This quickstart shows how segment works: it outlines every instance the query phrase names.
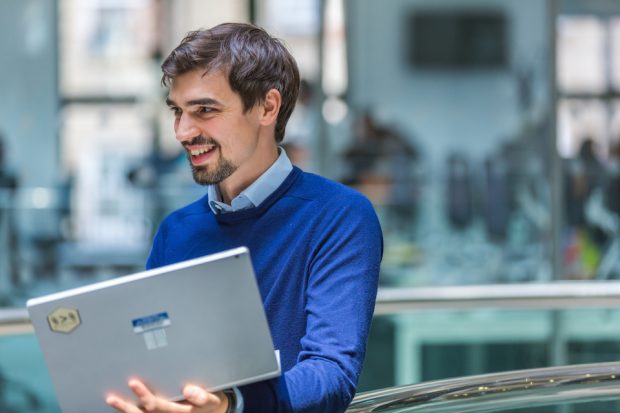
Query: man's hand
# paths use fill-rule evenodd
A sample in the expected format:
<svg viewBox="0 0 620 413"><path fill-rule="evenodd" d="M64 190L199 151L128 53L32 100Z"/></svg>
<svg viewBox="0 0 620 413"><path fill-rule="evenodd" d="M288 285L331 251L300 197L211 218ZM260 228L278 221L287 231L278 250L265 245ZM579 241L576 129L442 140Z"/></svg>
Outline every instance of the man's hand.
<svg viewBox="0 0 620 413"><path fill-rule="evenodd" d="M146 412L153 413L225 413L228 407L228 398L223 392L213 393L209 393L201 387L194 385L188 385L184 387L183 392L185 399L183 402L172 402L155 395L140 381L135 379L131 379L128 384L130 388L140 400L142 408L137 407L133 402L124 400L114 395L109 395L106 399L106 403L117 410L122 413L142 413Z"/></svg>

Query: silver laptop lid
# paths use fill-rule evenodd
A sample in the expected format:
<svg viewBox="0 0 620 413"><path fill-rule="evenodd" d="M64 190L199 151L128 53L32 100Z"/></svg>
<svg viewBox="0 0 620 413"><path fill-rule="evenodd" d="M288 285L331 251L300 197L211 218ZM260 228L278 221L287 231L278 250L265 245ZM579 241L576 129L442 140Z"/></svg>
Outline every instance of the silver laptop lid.
<svg viewBox="0 0 620 413"><path fill-rule="evenodd" d="M213 391L279 376L280 371L247 248L238 248L232 250L29 300L27 307L50 373L62 411L66 413L100 413L112 411L103 401L110 391L127 398L135 398L126 386L130 377L140 378L155 391L173 400L179 400L182 386L187 383L203 384Z"/></svg>

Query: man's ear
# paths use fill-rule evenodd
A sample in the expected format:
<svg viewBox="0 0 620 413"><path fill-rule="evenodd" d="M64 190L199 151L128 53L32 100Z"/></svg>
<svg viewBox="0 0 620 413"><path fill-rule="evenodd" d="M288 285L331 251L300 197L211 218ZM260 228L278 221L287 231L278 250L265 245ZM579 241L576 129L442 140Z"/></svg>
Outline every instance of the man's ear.
<svg viewBox="0 0 620 413"><path fill-rule="evenodd" d="M262 106L263 111L260 119L260 123L265 126L271 125L276 123L280 108L281 108L282 97L279 91L275 89L270 89L266 94Z"/></svg>

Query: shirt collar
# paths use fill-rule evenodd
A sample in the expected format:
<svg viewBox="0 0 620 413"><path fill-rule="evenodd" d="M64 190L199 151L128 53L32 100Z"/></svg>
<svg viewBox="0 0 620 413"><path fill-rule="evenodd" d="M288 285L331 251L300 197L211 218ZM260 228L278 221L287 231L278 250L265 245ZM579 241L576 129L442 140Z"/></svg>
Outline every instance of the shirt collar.
<svg viewBox="0 0 620 413"><path fill-rule="evenodd" d="M208 192L209 206L215 214L231 212L258 206L281 185L292 170L293 166L283 148L278 147L279 155L273 165L269 168L256 180L231 201L231 206L221 201L221 194L217 185L208 185Z"/></svg>

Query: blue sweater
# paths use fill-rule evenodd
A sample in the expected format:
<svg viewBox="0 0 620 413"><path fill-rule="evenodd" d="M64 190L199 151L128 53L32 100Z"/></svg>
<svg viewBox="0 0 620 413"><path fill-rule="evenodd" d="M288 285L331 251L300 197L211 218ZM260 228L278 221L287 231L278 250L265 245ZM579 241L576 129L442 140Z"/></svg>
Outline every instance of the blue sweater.
<svg viewBox="0 0 620 413"><path fill-rule="evenodd" d="M356 191L313 174L306 173L295 167L278 189L256 208L216 215L209 209L207 196L169 215L158 230L146 267L153 268L241 246L249 248L275 347L280 350L283 375L279 378L241 387L245 405L245 413L266 412L343 412L353 397L361 368L375 300L383 246L381 231L376 215L369 201Z"/></svg>

